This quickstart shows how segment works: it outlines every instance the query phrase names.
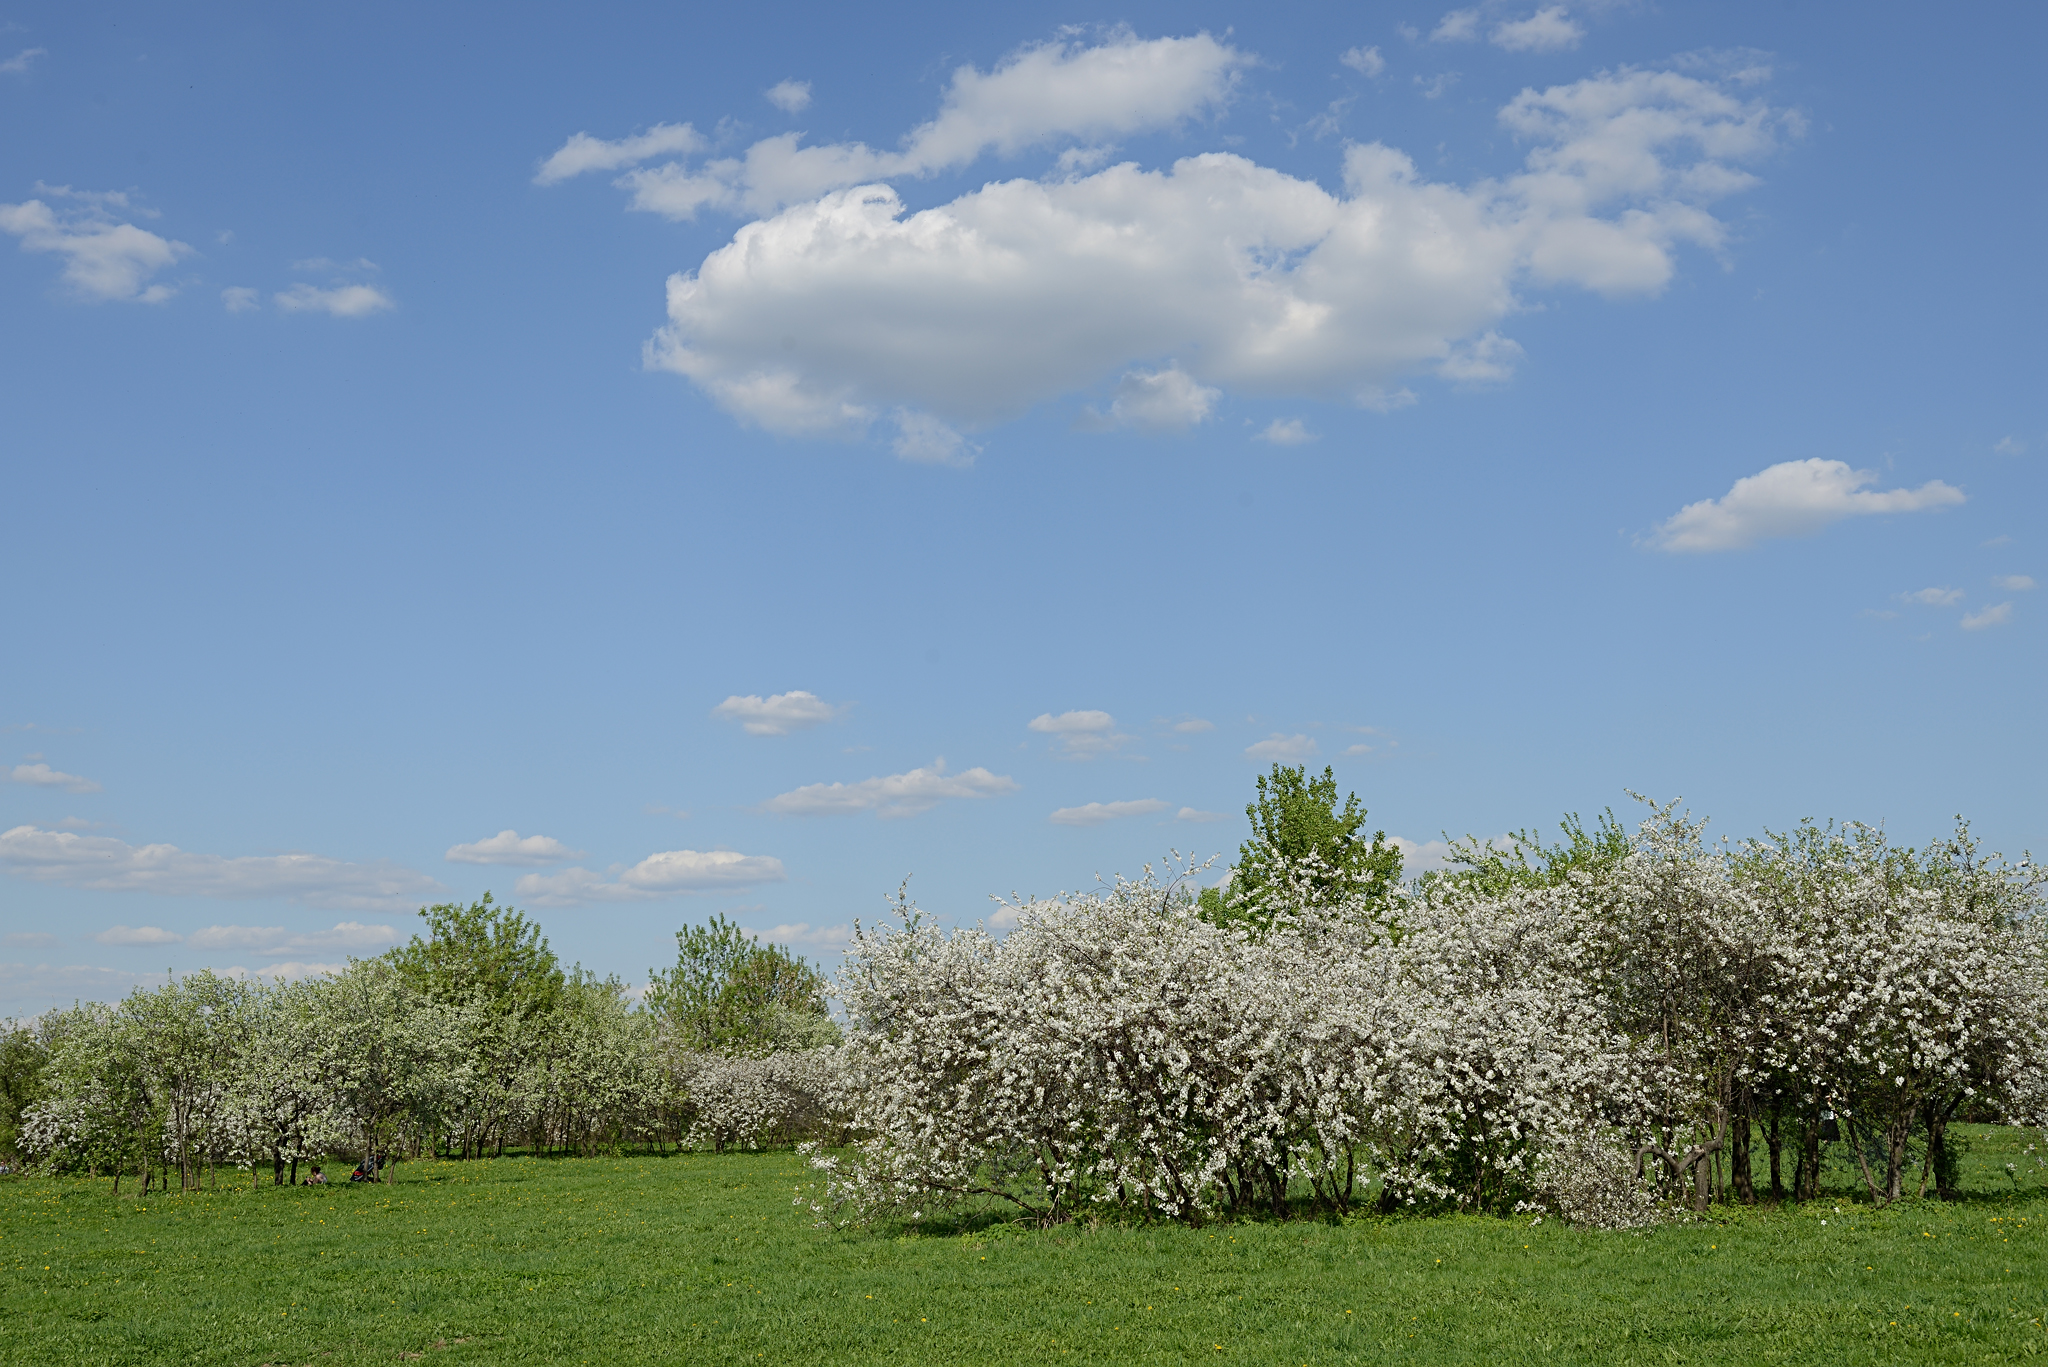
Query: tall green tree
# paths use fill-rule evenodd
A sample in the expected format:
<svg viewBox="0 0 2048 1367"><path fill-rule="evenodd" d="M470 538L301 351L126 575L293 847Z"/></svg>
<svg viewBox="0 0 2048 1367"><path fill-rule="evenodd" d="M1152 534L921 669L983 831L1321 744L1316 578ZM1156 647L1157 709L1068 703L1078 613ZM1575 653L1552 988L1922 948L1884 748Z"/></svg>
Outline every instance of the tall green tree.
<svg viewBox="0 0 2048 1367"><path fill-rule="evenodd" d="M565 979L561 965L537 926L514 908L495 904L489 892L469 906L453 903L422 908L417 914L428 923L428 933L388 952L392 963L410 990L447 1006L477 1005L496 1015L529 1019L552 1012L560 1002Z"/></svg>
<svg viewBox="0 0 2048 1367"><path fill-rule="evenodd" d="M737 925L715 914L707 926L689 925L676 932L678 959L669 971L650 969L647 1007L662 1018L672 1037L686 1049L728 1052L772 1052L827 1043L838 1037L826 1004L826 980L818 970L780 946L764 945Z"/></svg>
<svg viewBox="0 0 2048 1367"><path fill-rule="evenodd" d="M1269 924L1278 898L1308 895L1319 905L1383 898L1399 884L1402 866L1401 850L1376 831L1369 840L1362 833L1368 814L1354 792L1346 796L1340 808L1334 771L1327 766L1321 776L1311 776L1305 766L1274 765L1271 772L1256 779L1256 799L1245 808L1253 834L1241 847L1233 878L1225 888L1204 890L1199 901L1203 917L1217 923Z"/></svg>
<svg viewBox="0 0 2048 1367"><path fill-rule="evenodd" d="M45 1022L38 1021L31 1024L21 1024L0 1034L0 1154L11 1158L18 1157L20 1125L24 1113L43 1098L47 1090L45 1075L50 1059L50 1050Z"/></svg>

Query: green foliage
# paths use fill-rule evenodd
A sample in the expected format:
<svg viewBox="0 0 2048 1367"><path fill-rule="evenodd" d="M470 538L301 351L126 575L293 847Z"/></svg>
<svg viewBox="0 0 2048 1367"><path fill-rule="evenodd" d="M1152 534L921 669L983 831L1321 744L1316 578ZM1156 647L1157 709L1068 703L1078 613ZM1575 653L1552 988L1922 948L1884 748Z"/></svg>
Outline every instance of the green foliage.
<svg viewBox="0 0 2048 1367"><path fill-rule="evenodd" d="M1361 833L1368 814L1353 792L1338 807L1338 788L1331 768L1312 778L1304 767L1274 765L1271 774L1257 777L1255 801L1246 807L1253 837L1242 845L1233 878L1225 889L1205 889L1198 900L1203 917L1217 924L1269 922L1278 905L1308 895L1319 905L1335 905L1355 899L1378 900L1399 884L1403 857L1380 831L1368 841Z"/></svg>
<svg viewBox="0 0 2048 1367"><path fill-rule="evenodd" d="M715 914L707 926L688 925L676 933L679 958L671 970L650 970L646 1006L659 1017L681 1048L726 1052L768 1052L815 1047L836 1041L839 1032L829 1017L825 996L828 984L822 974L781 946L764 946L737 925Z"/></svg>
<svg viewBox="0 0 2048 1367"><path fill-rule="evenodd" d="M538 927L513 908L495 905L489 892L468 907L452 903L424 908L417 914L428 922L428 933L390 951L388 956L410 989L430 999L451 1006L477 1004L498 1015L529 1019L552 1012L560 1002L565 980L563 970Z"/></svg>
<svg viewBox="0 0 2048 1367"><path fill-rule="evenodd" d="M50 1047L37 1031L23 1024L0 1034L0 1155L6 1155L12 1161L18 1161L20 1124L24 1112L43 1098L46 1092L45 1074L50 1058Z"/></svg>
<svg viewBox="0 0 2048 1367"><path fill-rule="evenodd" d="M1593 831L1587 831L1577 813L1567 814L1559 823L1566 839L1552 845L1544 845L1533 830L1515 831L1507 837L1506 848L1468 836L1451 843L1448 856L1449 870L1425 876L1470 884L1483 893L1499 896L1516 888L1554 886L1567 882L1575 872L1596 878L1629 856L1632 848L1631 838L1609 809L1601 814Z"/></svg>
<svg viewBox="0 0 2048 1367"><path fill-rule="evenodd" d="M1962 1203L1921 1202L1882 1212L1839 1198L1822 1210L1718 1210L1714 1222L1619 1234L1483 1217L1209 1225L1070 1225L1050 1232L976 1222L927 1230L821 1231L791 1195L815 1177L791 1153L405 1163L395 1185L238 1189L114 1199L108 1181L0 1180L0 1229L8 1276L0 1364L317 1363L332 1367L485 1363L897 1364L1188 1363L1401 1363L1417 1364L1691 1363L1964 1364L2041 1361L2048 1293L2048 1205L2034 1181L2014 1194L2000 1163L2017 1155L2016 1131L1985 1126L1969 1159ZM1850 1172L1836 1169L1840 1197L1855 1189Z"/></svg>

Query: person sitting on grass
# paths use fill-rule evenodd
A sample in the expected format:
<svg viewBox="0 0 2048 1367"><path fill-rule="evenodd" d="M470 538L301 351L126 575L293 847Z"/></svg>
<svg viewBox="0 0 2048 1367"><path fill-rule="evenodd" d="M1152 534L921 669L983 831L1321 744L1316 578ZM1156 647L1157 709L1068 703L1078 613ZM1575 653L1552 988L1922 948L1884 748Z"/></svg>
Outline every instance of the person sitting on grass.
<svg viewBox="0 0 2048 1367"><path fill-rule="evenodd" d="M323 1185L328 1182L319 1164L314 1164L311 1169L311 1173L305 1180L304 1185Z"/></svg>

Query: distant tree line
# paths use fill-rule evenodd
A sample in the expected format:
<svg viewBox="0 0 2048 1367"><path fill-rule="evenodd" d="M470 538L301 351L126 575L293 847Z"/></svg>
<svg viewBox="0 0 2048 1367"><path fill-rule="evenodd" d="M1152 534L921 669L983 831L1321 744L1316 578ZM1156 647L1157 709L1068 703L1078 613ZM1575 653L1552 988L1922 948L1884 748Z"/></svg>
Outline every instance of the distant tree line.
<svg viewBox="0 0 2048 1367"><path fill-rule="evenodd" d="M817 1063L804 1057L837 1040L820 972L782 948L762 945L722 917L678 932L678 958L636 1002L619 979L564 968L532 921L485 895L479 902L423 908L424 932L381 957L355 960L339 974L271 984L199 971L113 1004L89 1003L45 1014L0 1038L0 1146L60 1169L189 1188L237 1165L277 1183L298 1180L300 1165L320 1155L347 1154L374 1171L384 1155L477 1157L515 1146L543 1154L615 1152L632 1145L761 1143L814 1129Z"/></svg>

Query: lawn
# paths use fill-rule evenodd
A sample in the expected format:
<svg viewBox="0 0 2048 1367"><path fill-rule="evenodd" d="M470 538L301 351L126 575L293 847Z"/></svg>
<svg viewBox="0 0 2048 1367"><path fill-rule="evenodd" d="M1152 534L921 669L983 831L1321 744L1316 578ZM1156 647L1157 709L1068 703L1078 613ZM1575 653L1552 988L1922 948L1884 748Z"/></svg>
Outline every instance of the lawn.
<svg viewBox="0 0 2048 1367"><path fill-rule="evenodd" d="M401 1165L394 1185L220 1190L139 1200L112 1196L108 1180L0 1179L0 1363L514 1363L1084 1362L1145 1363L1966 1363L2028 1361L2048 1353L2048 1200L2037 1183L2017 1192L2002 1172L2014 1132L1974 1130L1963 1203L1914 1202L1877 1212L1840 1194L1802 1209L1740 1211L1640 1234L1577 1231L1546 1222L1459 1217L1217 1226L820 1230L795 1199L811 1177L791 1153L571 1160L522 1158Z"/></svg>

